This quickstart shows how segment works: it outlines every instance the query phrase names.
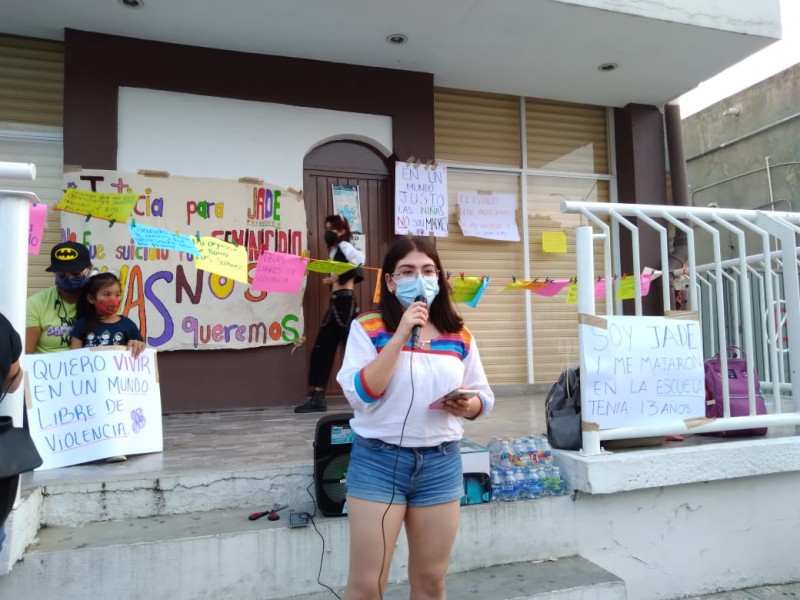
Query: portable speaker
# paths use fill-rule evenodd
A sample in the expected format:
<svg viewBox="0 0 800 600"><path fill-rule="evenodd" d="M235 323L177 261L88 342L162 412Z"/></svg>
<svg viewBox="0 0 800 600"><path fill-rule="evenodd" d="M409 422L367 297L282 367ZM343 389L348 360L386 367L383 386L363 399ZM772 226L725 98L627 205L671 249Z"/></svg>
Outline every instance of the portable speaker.
<svg viewBox="0 0 800 600"><path fill-rule="evenodd" d="M353 413L342 413L323 416L317 423L314 444L314 479L317 505L322 513L327 516L345 516L346 488L346 477L354 435L348 422L353 417Z"/></svg>

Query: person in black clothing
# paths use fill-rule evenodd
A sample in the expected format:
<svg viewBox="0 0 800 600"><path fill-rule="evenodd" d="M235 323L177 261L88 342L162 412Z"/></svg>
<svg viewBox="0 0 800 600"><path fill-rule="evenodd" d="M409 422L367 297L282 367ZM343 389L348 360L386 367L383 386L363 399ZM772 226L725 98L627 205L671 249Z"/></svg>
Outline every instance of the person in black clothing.
<svg viewBox="0 0 800 600"><path fill-rule="evenodd" d="M308 385L310 389L309 399L303 404L295 407L294 412L299 413L322 412L327 410L324 393L329 378L337 348L346 343L350 325L358 310L353 286L363 280L360 267L364 261L364 254L351 244L352 235L347 220L339 215L329 215L325 220L325 240L329 248L329 255L332 260L350 263L358 267L340 274L331 274L323 279L323 283L332 285L331 302L323 320L316 342L311 354Z"/></svg>
<svg viewBox="0 0 800 600"><path fill-rule="evenodd" d="M23 373L20 362L20 357L22 353L22 342L19 335L4 315L0 314L0 403L6 395L14 392L19 388L23 379ZM4 524L12 509L16 496L19 479L19 475L0 478L0 550L5 536L3 528ZM10 417L0 417L3 428L12 426Z"/></svg>

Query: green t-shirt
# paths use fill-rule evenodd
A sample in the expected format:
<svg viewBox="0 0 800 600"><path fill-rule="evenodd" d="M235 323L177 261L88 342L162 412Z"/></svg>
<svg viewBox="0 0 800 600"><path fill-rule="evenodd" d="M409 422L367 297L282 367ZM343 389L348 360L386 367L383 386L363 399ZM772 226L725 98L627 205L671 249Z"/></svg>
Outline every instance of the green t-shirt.
<svg viewBox="0 0 800 600"><path fill-rule="evenodd" d="M26 327L37 327L41 328L41 334L37 342L34 353L43 353L56 352L69 349L71 331L76 319L76 305L64 301L60 296L56 287L52 286L29 297L27 301Z"/></svg>

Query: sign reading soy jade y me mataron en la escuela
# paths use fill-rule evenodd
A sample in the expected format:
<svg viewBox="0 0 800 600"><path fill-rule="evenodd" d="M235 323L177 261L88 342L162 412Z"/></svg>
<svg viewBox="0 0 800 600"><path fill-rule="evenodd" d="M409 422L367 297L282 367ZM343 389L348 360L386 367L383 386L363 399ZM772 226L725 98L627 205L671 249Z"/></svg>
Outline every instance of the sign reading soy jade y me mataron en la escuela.
<svg viewBox="0 0 800 600"><path fill-rule="evenodd" d="M95 349L83 349L47 354L25 355L26 383L25 393L30 433L43 460L42 470L84 463L109 457L163 451L163 441L160 391L155 350L147 349L134 360L129 350L115 347L104 347Z"/></svg>
<svg viewBox="0 0 800 600"><path fill-rule="evenodd" d="M448 187L446 166L431 166L396 162L395 177L395 234L400 235L410 234L419 236L430 235L445 238L448 234Z"/></svg>
<svg viewBox="0 0 800 600"><path fill-rule="evenodd" d="M198 269L195 264L196 256L175 243L170 249L136 246L129 228L144 225L179 234L178 240L212 238L236 244L246 250L248 279L252 281L260 252L267 251L301 255L307 246L305 209L301 194L269 183L257 184L228 180L171 176L159 177L112 171L83 170L65 173L64 182L66 189L81 189L114 194L139 194L128 223L117 223L65 212L61 216L61 240L71 239L88 246L95 268L113 270L122 280L123 301L121 313L137 323L147 344L160 350L201 349L235 349L291 344L301 339L304 328L302 306L304 285L295 293L273 293L254 290L249 284L221 273ZM169 239L169 235L153 236L150 230L145 239Z"/></svg>
<svg viewBox="0 0 800 600"><path fill-rule="evenodd" d="M583 402L582 421L595 423L602 429L656 424L705 416L705 400L701 329L695 313L691 313L692 319L650 316L600 316L580 315L581 391Z"/></svg>

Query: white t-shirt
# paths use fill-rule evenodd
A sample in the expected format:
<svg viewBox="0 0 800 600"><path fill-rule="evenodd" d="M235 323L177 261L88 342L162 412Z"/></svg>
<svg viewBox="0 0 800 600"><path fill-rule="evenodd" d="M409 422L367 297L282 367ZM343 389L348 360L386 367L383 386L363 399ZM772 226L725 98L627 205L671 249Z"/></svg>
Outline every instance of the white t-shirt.
<svg viewBox="0 0 800 600"><path fill-rule="evenodd" d="M410 342L406 343L391 379L384 393L379 396L367 388L361 374L363 368L374 360L393 334L386 329L379 312L367 312L352 322L342 367L336 378L355 413L350 426L360 436L409 447L426 447L461 439L463 435L462 419L451 415L445 411L428 409L430 404L456 388L477 389L483 405L481 414L487 414L493 407L494 397L487 380L474 339L468 329L464 328L457 334L443 334L412 352ZM410 406L411 407L402 437L403 423Z"/></svg>

